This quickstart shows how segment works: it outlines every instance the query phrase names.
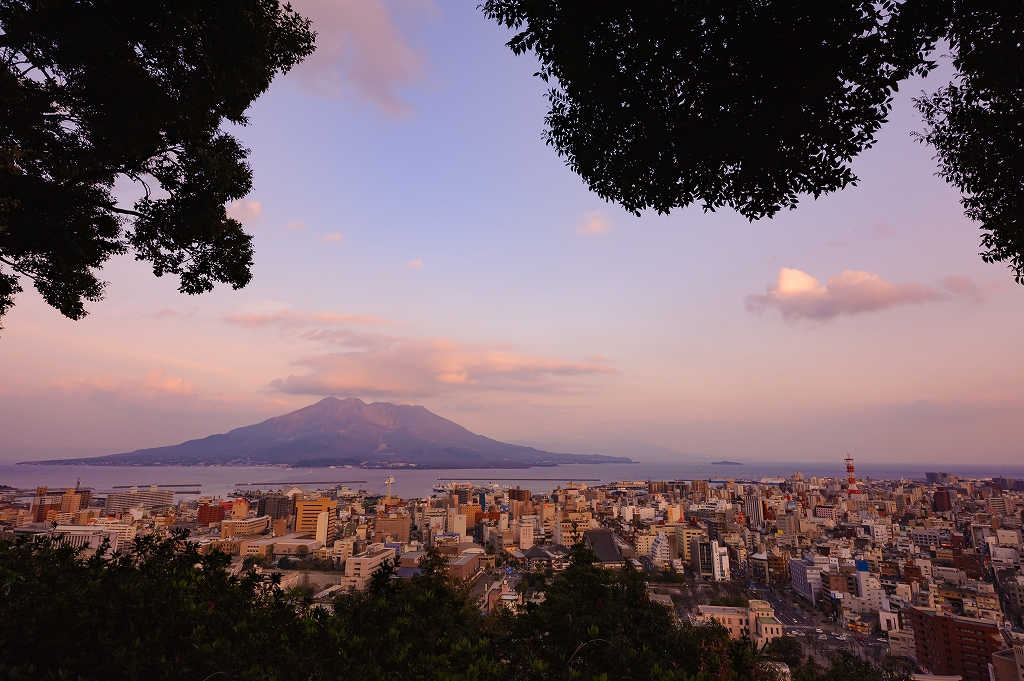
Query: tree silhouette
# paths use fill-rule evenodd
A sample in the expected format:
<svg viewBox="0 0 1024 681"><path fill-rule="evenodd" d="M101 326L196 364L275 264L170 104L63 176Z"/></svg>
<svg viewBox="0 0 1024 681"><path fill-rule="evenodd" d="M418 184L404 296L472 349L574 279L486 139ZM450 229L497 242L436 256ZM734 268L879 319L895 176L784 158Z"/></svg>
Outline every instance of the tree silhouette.
<svg viewBox="0 0 1024 681"><path fill-rule="evenodd" d="M695 626L677 622L667 609L649 600L642 574L628 567L617 573L596 568L594 555L581 543L572 548L572 564L547 587L547 601L527 604L519 615L503 608L488 616L482 615L470 583L452 578L445 557L432 548L421 561L422 575L408 579L391 578L392 565L381 567L367 591L338 595L329 610L313 604L304 594L282 592L277 577L248 573L238 578L227 573L231 558L219 552L201 556L184 531L167 540L140 536L129 552L87 558L55 536L0 542L0 678L151 679L378 679L384 681L481 681L638 679L673 681L778 681L747 641L732 641L721 625ZM837 655L826 670L809 661L793 670L796 681L908 681L899 667L874 666L848 655Z"/></svg>
<svg viewBox="0 0 1024 681"><path fill-rule="evenodd" d="M246 124L246 110L277 74L286 71L312 52L314 37L307 20L275 0L95 0L87 3L76 0L0 0L0 316L11 307L22 276L29 279L48 303L73 320L85 316L84 301L101 299L105 285L95 274L111 256L130 252L151 264L155 275L178 274L182 293L208 292L219 281L238 289L249 282L252 257L251 237L226 213L225 204L249 194L252 184L246 149L222 129L223 123ZM131 207L122 206L114 191L115 181L134 181L143 194Z"/></svg>
<svg viewBox="0 0 1024 681"><path fill-rule="evenodd" d="M932 55L940 39L949 43L957 72L954 82L916 101L928 128L919 138L935 147L942 177L962 191L967 216L980 223L983 260L1007 262L1018 282L1024 284L1024 54L1019 47L1024 33L1024 5L994 1L926 0L795 3L776 0L649 0L641 3L612 0L488 0L481 5L486 16L518 31L507 45L518 55L532 50L541 62L537 75L551 84L545 134L547 141L598 195L636 214L650 208L662 213L697 202L709 211L728 205L752 221L796 206L801 195L819 196L857 183L851 160L871 145L889 113L894 93L902 81L935 68Z"/></svg>

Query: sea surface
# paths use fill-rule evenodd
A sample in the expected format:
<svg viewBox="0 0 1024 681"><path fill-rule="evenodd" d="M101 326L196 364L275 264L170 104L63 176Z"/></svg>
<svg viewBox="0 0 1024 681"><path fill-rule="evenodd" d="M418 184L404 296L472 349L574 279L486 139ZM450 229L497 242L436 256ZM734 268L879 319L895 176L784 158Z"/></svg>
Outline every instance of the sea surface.
<svg viewBox="0 0 1024 681"><path fill-rule="evenodd" d="M67 466L0 464L0 484L29 491L43 485L53 488L75 487L77 483L98 493L124 490L126 486L147 487L154 484L180 487L184 499L195 498L195 491L212 496L226 496L238 489L277 489L295 484L314 489L343 484L351 488L383 493L387 476L393 476L392 493L408 498L430 497L434 487L452 481L517 485L535 492L547 491L571 481L593 485L621 480L722 479L760 480L765 477L787 477L798 471L809 477L846 477L843 459L815 462L746 462L742 465L712 465L706 462L642 462L626 464L580 464L522 469L288 469L280 467L127 467L71 465ZM857 466L857 478L923 480L925 472L939 470L956 475L975 478L1002 476L1024 479L1024 464L996 466L987 465L885 464L866 462Z"/></svg>

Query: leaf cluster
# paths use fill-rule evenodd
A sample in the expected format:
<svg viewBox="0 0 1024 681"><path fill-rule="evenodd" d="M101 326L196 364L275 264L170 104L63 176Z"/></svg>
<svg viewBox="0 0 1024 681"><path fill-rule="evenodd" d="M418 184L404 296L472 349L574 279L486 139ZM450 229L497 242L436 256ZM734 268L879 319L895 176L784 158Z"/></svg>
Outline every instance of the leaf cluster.
<svg viewBox="0 0 1024 681"><path fill-rule="evenodd" d="M256 678L269 670L285 669L302 639L302 621L272 579L251 573L242 577L230 576L226 570L230 558L223 554L199 555L183 534L168 541L140 536L129 553L83 559L78 551L53 537L14 542L0 541L0 678L19 679L66 678L97 679L202 679L230 668L235 678Z"/></svg>
<svg viewBox="0 0 1024 681"><path fill-rule="evenodd" d="M519 31L508 44L515 53L535 52L541 64L538 75L554 85L549 91L546 139L595 192L636 214L651 207L661 213L699 201L707 211L728 205L752 221L796 206L800 194L822 195L857 182L849 161L874 142L874 135L887 117L898 82L931 66L920 55L931 43L930 37L895 31L897 3L868 0L801 4L768 0L721 0L620 2L616 0L489 0L481 6L488 17Z"/></svg>
<svg viewBox="0 0 1024 681"><path fill-rule="evenodd" d="M935 67L932 57L940 40L949 44L957 76L949 85L915 100L928 128L918 138L935 148L941 176L962 192L965 212L982 229L982 258L988 262L1006 262L1020 284L1024 279L1024 6L1013 0L844 0L840 2L790 2L786 0L643 0L486 0L481 7L486 16L516 31L508 46L517 54L533 51L541 63L537 75L551 84L545 138L596 194L636 214L648 208L662 213L697 202L710 211L728 205L752 221L796 206L801 195L819 196L857 183L851 160L873 144L900 83L914 74L925 75Z"/></svg>
<svg viewBox="0 0 1024 681"><path fill-rule="evenodd" d="M1024 115L1024 8L1020 3L1008 1L950 2L947 31L957 72L955 80L934 93L914 100L929 129L918 138L935 148L941 176L961 191L966 215L979 223L983 232L981 257L987 262L1006 262L1018 283L1024 283Z"/></svg>
<svg viewBox="0 0 1024 681"><path fill-rule="evenodd" d="M314 37L308 21L275 0L0 0L0 268L0 315L9 309L23 277L29 278L48 303L73 320L85 316L84 302L99 300L105 287L95 273L111 256L131 252L152 265L155 275L178 274L181 291L192 294L209 290L219 281L239 289L251 279L252 243L239 222L226 216L225 204L250 193L253 174L245 161L248 151L223 129L226 124L246 125L245 111L279 73L287 70L313 51ZM120 204L114 183L125 180L135 183L143 194L129 209Z"/></svg>

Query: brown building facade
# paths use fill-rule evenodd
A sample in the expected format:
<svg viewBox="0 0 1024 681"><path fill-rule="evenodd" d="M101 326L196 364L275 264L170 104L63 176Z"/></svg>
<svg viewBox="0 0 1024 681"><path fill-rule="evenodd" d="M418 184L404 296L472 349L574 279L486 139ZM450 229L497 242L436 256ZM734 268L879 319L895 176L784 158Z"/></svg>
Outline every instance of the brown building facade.
<svg viewBox="0 0 1024 681"><path fill-rule="evenodd" d="M508 497L510 501L518 501L522 502L531 501L531 491L520 489L518 486L514 489L508 489Z"/></svg>
<svg viewBox="0 0 1024 681"><path fill-rule="evenodd" d="M201 525L209 525L210 523L221 522L224 517L224 508L220 505L201 504L197 510L197 522Z"/></svg>
<svg viewBox="0 0 1024 681"><path fill-rule="evenodd" d="M1002 648L1002 639L997 625L994 621L949 615L938 609L913 607L910 611L918 664L929 673L939 675L961 675L965 681L989 681L988 667L993 654Z"/></svg>

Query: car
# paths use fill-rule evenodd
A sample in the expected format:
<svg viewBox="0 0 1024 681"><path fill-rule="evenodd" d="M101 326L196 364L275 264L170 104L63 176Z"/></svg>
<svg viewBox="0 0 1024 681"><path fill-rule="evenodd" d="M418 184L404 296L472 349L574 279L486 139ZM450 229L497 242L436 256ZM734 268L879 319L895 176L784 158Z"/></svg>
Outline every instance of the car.
<svg viewBox="0 0 1024 681"><path fill-rule="evenodd" d="M820 640L827 640L827 638L828 638L826 634L823 633L816 637Z"/></svg>
<svg viewBox="0 0 1024 681"><path fill-rule="evenodd" d="M805 637L806 635L804 632L798 631L793 634L796 636L801 637Z"/></svg>
<svg viewBox="0 0 1024 681"><path fill-rule="evenodd" d="M820 628L816 628L815 632L819 634L824 633L822 629Z"/></svg>

